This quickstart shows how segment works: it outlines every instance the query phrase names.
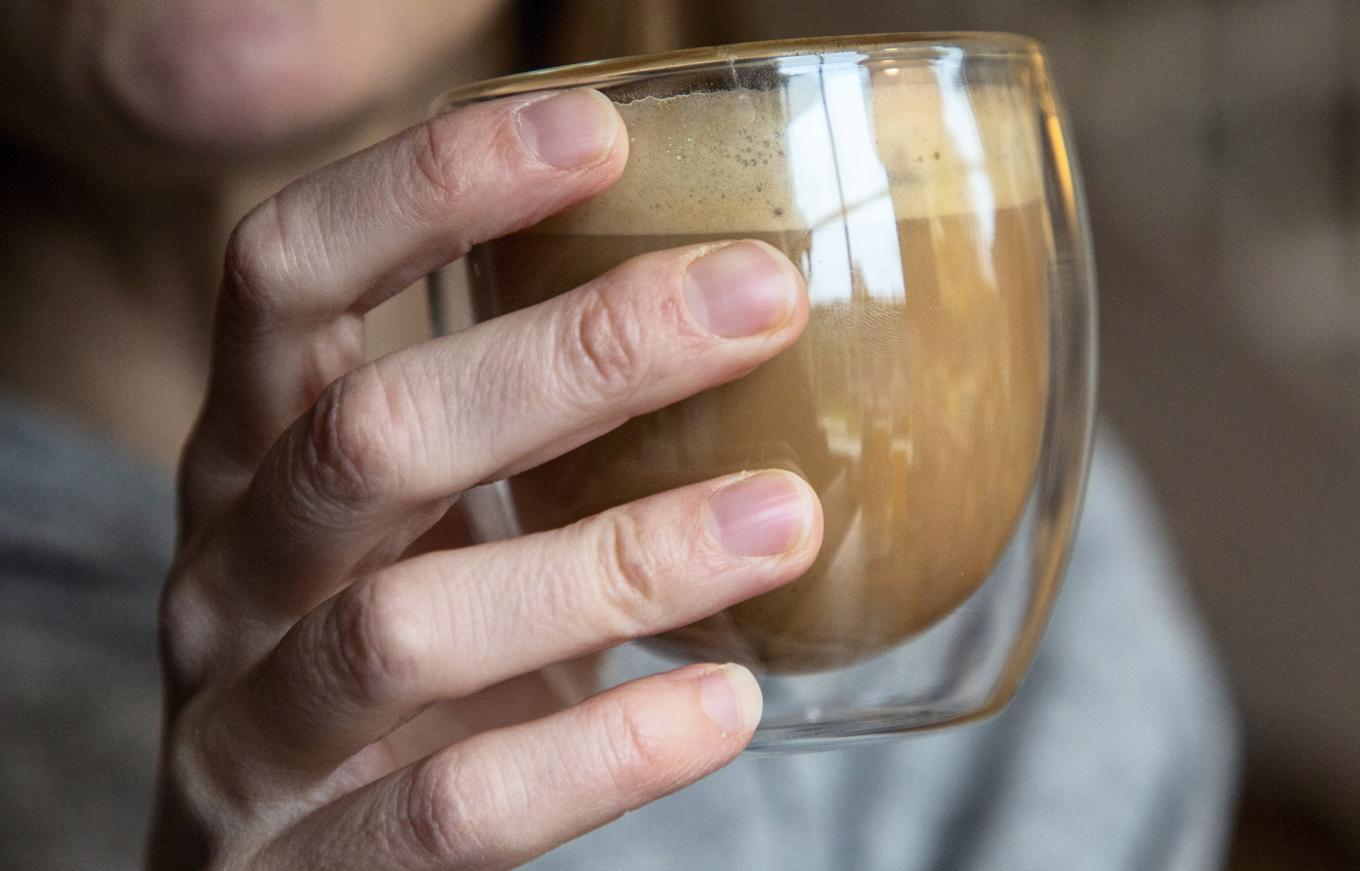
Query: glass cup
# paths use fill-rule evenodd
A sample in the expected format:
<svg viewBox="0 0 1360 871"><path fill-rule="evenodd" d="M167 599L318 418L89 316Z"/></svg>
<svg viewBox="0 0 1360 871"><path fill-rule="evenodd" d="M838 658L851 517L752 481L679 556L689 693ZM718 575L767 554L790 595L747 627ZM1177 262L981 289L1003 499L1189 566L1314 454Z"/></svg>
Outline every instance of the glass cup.
<svg viewBox="0 0 1360 871"><path fill-rule="evenodd" d="M628 127L631 153L623 177L605 193L522 232L483 245L430 279L434 328L441 335L543 301L644 252L721 239L760 238L785 252L806 277L811 309L807 328L795 345L741 379L637 419L545 465L466 494L462 507L476 539L491 540L552 528L653 493L735 472L773 468L797 472L819 493L825 538L817 561L800 580L691 625L555 669L548 683L566 704L614 684L693 661L740 661L757 675L765 695L765 716L751 746L758 750L806 748L969 721L998 711L1013 694L1035 652L1071 544L1085 479L1093 418L1094 280L1083 196L1066 124L1041 46L1018 35L957 33L869 36L752 44L577 65L480 83L448 94L438 109L529 92L591 86L614 100Z"/></svg>

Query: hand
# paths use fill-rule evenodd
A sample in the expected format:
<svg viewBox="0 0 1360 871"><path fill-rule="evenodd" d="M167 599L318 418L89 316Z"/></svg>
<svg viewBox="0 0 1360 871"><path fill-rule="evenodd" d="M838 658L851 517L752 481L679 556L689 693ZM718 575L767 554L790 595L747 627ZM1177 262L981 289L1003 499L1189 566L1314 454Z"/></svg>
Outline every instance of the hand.
<svg viewBox="0 0 1360 871"><path fill-rule="evenodd" d="M402 556L467 488L543 463L627 420L743 374L791 344L807 322L806 291L792 263L759 242L696 246L639 257L573 293L361 366L364 312L477 242L515 231L603 190L621 173L629 143L614 107L593 91L480 104L425 123L288 187L245 217L230 242L215 326L213 370L205 405L181 466L181 546L162 604L162 647L167 686L166 735L151 857L154 869L495 868L515 865L714 771L740 753L759 718L761 701L752 675L737 666L692 666L618 687L571 708L477 733L415 727L420 712L496 688L532 687L535 670L630 639L678 627L795 578L809 566L821 541L821 511L809 486L783 471L731 477L651 497L553 532L416 556Z"/></svg>

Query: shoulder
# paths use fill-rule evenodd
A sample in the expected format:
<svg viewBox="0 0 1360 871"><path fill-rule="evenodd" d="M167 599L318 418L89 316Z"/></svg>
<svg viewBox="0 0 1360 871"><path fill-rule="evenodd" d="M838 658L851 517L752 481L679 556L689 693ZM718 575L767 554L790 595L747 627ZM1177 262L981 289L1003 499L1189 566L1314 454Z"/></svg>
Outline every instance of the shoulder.
<svg viewBox="0 0 1360 871"><path fill-rule="evenodd" d="M1127 452L1108 431L1097 440L1084 514L1052 620L1031 672L1013 704L985 729L1004 765L977 786L992 795L993 817L980 825L976 868L1009 867L1000 859L1023 844L1039 867L1097 869L1135 868L1194 869L1218 866L1235 793L1239 726L1221 668L1181 574L1153 498Z"/></svg>
<svg viewBox="0 0 1360 871"><path fill-rule="evenodd" d="M142 649L151 641L139 637L152 623L156 597L169 563L173 539L173 490L169 477L136 461L92 434L0 390L0 578L1 620L11 628L55 637L70 636L72 643L93 643L110 634L135 625Z"/></svg>
<svg viewBox="0 0 1360 871"><path fill-rule="evenodd" d="M0 747L0 818L10 836L0 848L0 865L7 867L119 867L136 864L152 787L159 702L154 633L157 595L170 559L173 530L172 488L167 477L140 465L93 436L0 392L0 670L0 714L7 738Z"/></svg>
<svg viewBox="0 0 1360 871"><path fill-rule="evenodd" d="M173 485L168 475L133 459L93 433L43 411L0 389L0 547L8 558L0 568L36 569L30 558L39 552L66 560L86 560L88 567L118 573L166 566L173 541Z"/></svg>

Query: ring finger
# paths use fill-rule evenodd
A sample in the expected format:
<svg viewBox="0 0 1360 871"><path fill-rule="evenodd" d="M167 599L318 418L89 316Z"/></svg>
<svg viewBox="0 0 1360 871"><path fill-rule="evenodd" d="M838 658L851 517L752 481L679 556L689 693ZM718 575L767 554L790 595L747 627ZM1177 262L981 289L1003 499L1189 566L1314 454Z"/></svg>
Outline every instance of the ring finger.
<svg viewBox="0 0 1360 871"><path fill-rule="evenodd" d="M760 691L750 673L739 666L718 667L698 665L620 686L563 712L532 722L478 735L394 773L317 811L276 843L261 860L262 867L405 869L488 869L513 867L705 776L731 761L747 744L762 712Z"/></svg>
<svg viewBox="0 0 1360 871"><path fill-rule="evenodd" d="M811 564L821 542L820 510L814 492L796 475L773 471L697 484L617 508L561 530L407 560L351 587L305 616L270 655L229 693L215 722L224 740L245 741L267 755L272 768L307 781L319 778L431 702L466 696L517 675L620 642L682 626L797 577Z"/></svg>

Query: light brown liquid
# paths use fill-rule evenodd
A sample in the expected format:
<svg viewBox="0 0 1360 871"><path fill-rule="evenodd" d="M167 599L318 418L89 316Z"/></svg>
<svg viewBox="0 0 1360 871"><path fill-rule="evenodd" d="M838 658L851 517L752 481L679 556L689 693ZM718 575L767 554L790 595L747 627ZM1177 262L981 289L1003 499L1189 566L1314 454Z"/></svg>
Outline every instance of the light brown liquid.
<svg viewBox="0 0 1360 871"><path fill-rule="evenodd" d="M777 467L798 472L818 491L826 520L821 556L801 580L656 640L659 645L699 658L751 660L772 671L802 671L843 665L884 649L944 618L983 583L1014 530L1032 482L1045 411L1048 343L1042 207L1034 200L1003 205L985 216L928 212L902 220L801 228L776 202L765 216L778 219L779 230L715 227L712 232L632 233L573 232L571 217L478 248L472 263L473 306L479 319L522 308L572 288L640 253L721 238L759 238L785 251L810 280L811 320L797 344L744 378L641 418L511 482L514 502L525 531L555 527L636 498L732 472ZM686 230L705 216L688 210L677 223Z"/></svg>

